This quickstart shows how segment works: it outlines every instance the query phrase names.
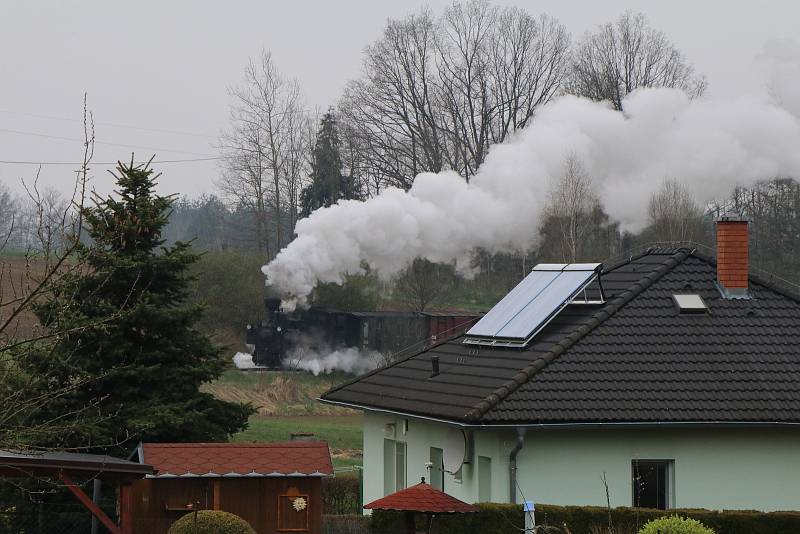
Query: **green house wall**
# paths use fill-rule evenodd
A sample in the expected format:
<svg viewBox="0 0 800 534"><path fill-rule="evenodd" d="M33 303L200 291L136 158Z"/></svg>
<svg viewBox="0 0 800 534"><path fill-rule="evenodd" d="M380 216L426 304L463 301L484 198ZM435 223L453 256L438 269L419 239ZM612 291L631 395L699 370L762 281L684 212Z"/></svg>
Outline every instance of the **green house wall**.
<svg viewBox="0 0 800 534"><path fill-rule="evenodd" d="M561 505L606 505L604 473L612 506L630 506L632 502L631 461L636 460L670 460L674 462L671 506L681 508L784 510L800 510L800 429L755 427L743 428L679 428L526 431L524 447L518 455L518 503L523 497L534 502ZM366 412L364 434L364 497L366 503L384 496L384 450L387 424L394 424L394 439L406 443L407 459L405 463L407 484L412 485L429 476L426 465L431 447L444 448L448 424L407 419L408 432L404 433L404 418ZM491 458L491 501L509 503L508 456L516 441L514 430L468 430L471 444L470 463L463 465L460 482L452 474L445 474L444 491L467 502L477 502L479 498L478 456Z"/></svg>

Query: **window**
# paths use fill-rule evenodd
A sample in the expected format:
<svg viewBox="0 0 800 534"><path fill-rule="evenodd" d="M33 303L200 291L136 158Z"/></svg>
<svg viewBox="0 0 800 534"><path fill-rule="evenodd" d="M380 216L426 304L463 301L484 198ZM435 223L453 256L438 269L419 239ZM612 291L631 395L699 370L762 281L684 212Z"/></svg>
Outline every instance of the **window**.
<svg viewBox="0 0 800 534"><path fill-rule="evenodd" d="M367 349L369 346L369 323L365 321L362 325L362 349Z"/></svg>
<svg viewBox="0 0 800 534"><path fill-rule="evenodd" d="M478 498L479 502L491 502L491 458L482 456L478 456Z"/></svg>
<svg viewBox="0 0 800 534"><path fill-rule="evenodd" d="M633 494L632 501L634 507L661 509L666 509L671 506L672 496L672 486L671 481L673 470L673 460L632 460L632 484Z"/></svg>
<svg viewBox="0 0 800 534"><path fill-rule="evenodd" d="M406 487L406 444L389 439L384 439L384 495L388 495Z"/></svg>
<svg viewBox="0 0 800 534"><path fill-rule="evenodd" d="M406 488L406 444L403 442L396 442L395 461L395 478L396 482L395 487L395 491L397 491Z"/></svg>
<svg viewBox="0 0 800 534"><path fill-rule="evenodd" d="M384 439L384 495L392 494L395 490L395 444L394 440Z"/></svg>
<svg viewBox="0 0 800 534"><path fill-rule="evenodd" d="M430 459L431 467L429 475L431 486L439 490L443 490L444 484L443 452L441 448L430 447Z"/></svg>

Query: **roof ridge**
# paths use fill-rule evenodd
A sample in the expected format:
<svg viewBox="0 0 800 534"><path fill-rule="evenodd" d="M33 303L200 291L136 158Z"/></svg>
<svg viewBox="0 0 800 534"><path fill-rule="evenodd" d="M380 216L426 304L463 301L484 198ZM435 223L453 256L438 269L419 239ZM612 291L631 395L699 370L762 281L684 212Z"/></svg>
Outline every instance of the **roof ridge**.
<svg viewBox="0 0 800 534"><path fill-rule="evenodd" d="M790 289L777 284L775 282L783 279L776 275L760 269L763 274L748 272L748 279L753 282L763 286L776 293L800 303L800 293L797 293ZM713 266L717 265L716 257L697 251L693 251L691 255L708 263ZM773 278L773 280L766 279L763 275L767 275ZM787 284L792 284L791 281L786 280Z"/></svg>
<svg viewBox="0 0 800 534"><path fill-rule="evenodd" d="M634 298L690 256L693 252L686 250L681 250L672 255L657 269L642 278L620 294L595 314L588 322L577 329L564 339L554 345L551 349L518 372L514 377L485 397L463 416L465 420L477 420L498 404L550 363L558 357L595 328L601 324Z"/></svg>
<svg viewBox="0 0 800 534"><path fill-rule="evenodd" d="M142 443L142 447L177 448L211 448L215 447L244 448L270 448L293 447L318 447L327 446L327 442L323 440L298 440L296 441L272 442L207 442L187 443L169 442L171 443L146 442Z"/></svg>

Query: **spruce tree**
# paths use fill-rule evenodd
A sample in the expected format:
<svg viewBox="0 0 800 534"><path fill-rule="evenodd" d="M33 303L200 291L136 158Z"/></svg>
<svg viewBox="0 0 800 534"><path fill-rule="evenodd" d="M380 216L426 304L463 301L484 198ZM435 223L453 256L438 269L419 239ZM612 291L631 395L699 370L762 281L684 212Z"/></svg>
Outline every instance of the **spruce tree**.
<svg viewBox="0 0 800 534"><path fill-rule="evenodd" d="M329 206L341 199L356 199L360 198L359 192L353 177L344 175L342 171L341 146L338 133L338 123L334 111L330 110L322 117L312 153L312 163L311 184L302 191L301 196L302 216L307 216L316 209Z"/></svg>
<svg viewBox="0 0 800 534"><path fill-rule="evenodd" d="M93 206L83 209L82 216L87 242L76 244L76 264L82 267L66 276L36 311L42 325L55 331L73 333L55 339L55 345L39 360L37 365L61 368L65 379L75 380L76 375L90 378L86 384L47 407L42 417L85 411L93 413L88 422L59 443L46 443L50 446L105 448L114 444L128 450L139 441L222 441L246 426L252 406L225 402L199 390L202 384L219 377L225 367L217 347L196 327L203 307L189 303L191 277L190 268L199 258L185 242L166 247L162 236L174 198L155 193L156 177L148 166L132 164L118 165L116 196L95 197Z"/></svg>

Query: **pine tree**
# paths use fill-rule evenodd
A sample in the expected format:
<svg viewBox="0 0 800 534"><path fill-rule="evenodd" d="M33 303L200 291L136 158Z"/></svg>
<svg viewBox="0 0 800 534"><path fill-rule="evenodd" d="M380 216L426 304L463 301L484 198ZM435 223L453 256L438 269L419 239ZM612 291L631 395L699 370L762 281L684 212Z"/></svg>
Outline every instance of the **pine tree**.
<svg viewBox="0 0 800 534"><path fill-rule="evenodd" d="M253 407L220 401L199 390L201 384L219 377L224 367L217 347L195 327L202 314L202 306L189 304L190 267L199 259L186 242L166 247L162 236L174 197L155 194L156 178L147 165L119 164L117 171L117 197L94 198L94 205L81 211L89 243L77 244L76 263L84 267L68 275L36 310L41 323L55 332L74 331L57 339L51 351L38 360L38 365L62 368L64 380L89 377L87 384L48 407L42 417L88 410L96 416L62 441L48 446L104 448L116 444L128 450L139 441L221 441L245 427Z"/></svg>
<svg viewBox="0 0 800 534"><path fill-rule="evenodd" d="M316 209L329 206L341 199L359 199L360 195L356 183L353 178L342 173L341 145L338 133L338 123L334 111L330 110L322 117L312 154L312 183L303 190L301 194L302 216L307 216Z"/></svg>

